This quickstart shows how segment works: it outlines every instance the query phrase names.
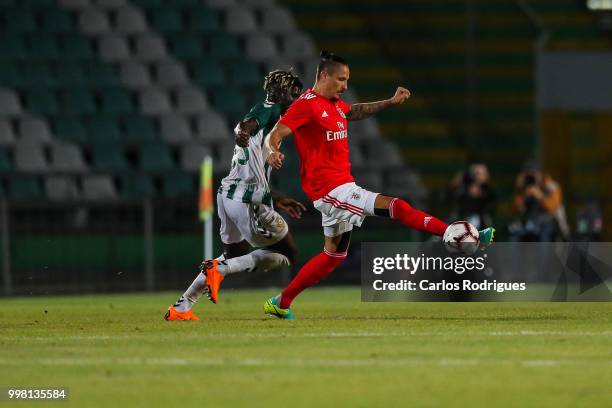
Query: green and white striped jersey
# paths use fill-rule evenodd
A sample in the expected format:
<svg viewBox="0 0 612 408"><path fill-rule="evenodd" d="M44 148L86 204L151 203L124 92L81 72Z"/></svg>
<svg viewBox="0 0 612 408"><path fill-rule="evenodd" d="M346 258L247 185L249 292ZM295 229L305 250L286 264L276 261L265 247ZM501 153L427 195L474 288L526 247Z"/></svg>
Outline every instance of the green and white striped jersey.
<svg viewBox="0 0 612 408"><path fill-rule="evenodd" d="M263 156L263 144L265 136L269 133L281 116L281 109L279 105L265 100L256 104L244 118L245 121L255 119L259 127L258 133L250 138L248 147L242 148L236 145L234 149L230 173L222 181L218 193L222 194L233 200L248 203L261 203L271 206L272 204L269 182L271 169Z"/></svg>

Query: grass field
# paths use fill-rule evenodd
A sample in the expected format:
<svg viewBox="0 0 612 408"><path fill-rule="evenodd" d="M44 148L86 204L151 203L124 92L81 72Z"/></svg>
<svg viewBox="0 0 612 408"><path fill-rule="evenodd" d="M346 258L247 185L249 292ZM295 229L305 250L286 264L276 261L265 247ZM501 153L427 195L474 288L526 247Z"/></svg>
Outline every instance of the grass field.
<svg viewBox="0 0 612 408"><path fill-rule="evenodd" d="M203 321L166 323L162 318L166 306L177 298L176 294L0 299L0 386L60 386L69 388L69 401L52 406L96 407L218 407L249 406L284 407L473 406L589 406L610 406L612 402L612 303L361 303L358 288L339 289L310 289L299 298L294 307L298 320L291 322L265 318L261 312L262 302L276 291L222 291L219 306L204 300L196 307ZM45 406L49 404L0 402L0 406Z"/></svg>

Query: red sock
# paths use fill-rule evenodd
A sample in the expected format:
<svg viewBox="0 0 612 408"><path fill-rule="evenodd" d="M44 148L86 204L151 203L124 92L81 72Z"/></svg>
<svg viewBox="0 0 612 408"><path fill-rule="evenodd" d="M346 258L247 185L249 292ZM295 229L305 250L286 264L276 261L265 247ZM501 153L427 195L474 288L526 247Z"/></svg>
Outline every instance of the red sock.
<svg viewBox="0 0 612 408"><path fill-rule="evenodd" d="M325 250L314 257L304 265L282 293L279 306L282 308L288 308L295 297L305 289L315 284L334 270L346 259L347 253L335 252L333 253Z"/></svg>
<svg viewBox="0 0 612 408"><path fill-rule="evenodd" d="M416 209L409 205L406 201L396 198L395 198L390 202L389 207L390 217L397 220L403 224L411 228L439 236L443 235L448 225L442 221L430 215Z"/></svg>

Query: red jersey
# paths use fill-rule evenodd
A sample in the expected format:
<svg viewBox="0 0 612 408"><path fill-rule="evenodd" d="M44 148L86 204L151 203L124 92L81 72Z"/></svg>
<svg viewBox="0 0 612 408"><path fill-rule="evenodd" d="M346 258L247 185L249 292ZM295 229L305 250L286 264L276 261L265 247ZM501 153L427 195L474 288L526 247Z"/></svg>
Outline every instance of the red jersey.
<svg viewBox="0 0 612 408"><path fill-rule="evenodd" d="M349 105L341 100L334 101L319 95L308 89L295 101L278 122L291 129L295 139L296 147L300 157L300 171L302 188L308 197L314 202L338 186L350 182L354 181L350 171L351 165L349 159L348 130L346 114L351 109Z"/></svg>

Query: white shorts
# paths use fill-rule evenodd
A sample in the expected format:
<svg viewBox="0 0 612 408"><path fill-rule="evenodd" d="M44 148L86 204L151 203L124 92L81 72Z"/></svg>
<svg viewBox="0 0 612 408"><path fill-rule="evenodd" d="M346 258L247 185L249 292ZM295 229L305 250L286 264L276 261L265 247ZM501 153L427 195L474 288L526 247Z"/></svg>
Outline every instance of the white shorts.
<svg viewBox="0 0 612 408"><path fill-rule="evenodd" d="M284 238L288 232L288 226L285 220L272 208L264 204L244 203L230 199L225 196L217 194L218 215L221 221L220 232L221 241L225 244L237 243L246 240L252 247L266 247L275 244Z"/></svg>
<svg viewBox="0 0 612 408"><path fill-rule="evenodd" d="M374 215L374 206L375 200L379 193L371 192L360 187L353 182L338 186L323 197L317 200L313 203L315 208L322 213L322 225L326 236L333 237L352 230L354 225L360 227L366 216L370 216Z"/></svg>

